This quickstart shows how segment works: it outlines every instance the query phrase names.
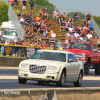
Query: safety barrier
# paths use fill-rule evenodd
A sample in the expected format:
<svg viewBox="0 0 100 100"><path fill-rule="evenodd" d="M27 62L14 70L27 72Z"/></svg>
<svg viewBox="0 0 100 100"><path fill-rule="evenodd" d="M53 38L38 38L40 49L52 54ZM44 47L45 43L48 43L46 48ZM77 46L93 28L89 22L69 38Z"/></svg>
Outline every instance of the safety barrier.
<svg viewBox="0 0 100 100"><path fill-rule="evenodd" d="M42 89L21 89L13 90L15 89L11 90L2 90L0 91L1 97L0 95L0 100L10 100L8 99L13 100L100 100L100 88L96 89L98 88L75 88L71 89L73 88L68 89L70 88L61 89L63 88L59 89L44 89L40 88Z"/></svg>

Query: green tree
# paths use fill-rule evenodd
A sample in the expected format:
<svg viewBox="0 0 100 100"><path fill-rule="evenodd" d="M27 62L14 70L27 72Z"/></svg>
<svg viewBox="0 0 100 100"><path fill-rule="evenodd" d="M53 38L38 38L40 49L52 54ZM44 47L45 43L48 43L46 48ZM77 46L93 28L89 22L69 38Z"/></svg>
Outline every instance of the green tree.
<svg viewBox="0 0 100 100"><path fill-rule="evenodd" d="M0 3L0 25L1 25L3 21L8 21L8 4L6 4L4 0L1 0Z"/></svg>

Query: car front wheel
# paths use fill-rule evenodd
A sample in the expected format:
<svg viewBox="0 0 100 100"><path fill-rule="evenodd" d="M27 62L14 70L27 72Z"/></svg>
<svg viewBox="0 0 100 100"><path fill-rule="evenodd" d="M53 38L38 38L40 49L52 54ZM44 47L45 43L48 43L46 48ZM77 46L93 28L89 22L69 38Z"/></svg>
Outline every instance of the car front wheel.
<svg viewBox="0 0 100 100"><path fill-rule="evenodd" d="M26 84L27 80L22 78L18 77L18 82L21 84Z"/></svg>
<svg viewBox="0 0 100 100"><path fill-rule="evenodd" d="M74 83L75 88L76 87L80 87L82 84L82 73L80 73L78 78L77 82Z"/></svg>
<svg viewBox="0 0 100 100"><path fill-rule="evenodd" d="M64 86L65 84L66 78L64 70L61 75L60 79L57 83L57 86Z"/></svg>

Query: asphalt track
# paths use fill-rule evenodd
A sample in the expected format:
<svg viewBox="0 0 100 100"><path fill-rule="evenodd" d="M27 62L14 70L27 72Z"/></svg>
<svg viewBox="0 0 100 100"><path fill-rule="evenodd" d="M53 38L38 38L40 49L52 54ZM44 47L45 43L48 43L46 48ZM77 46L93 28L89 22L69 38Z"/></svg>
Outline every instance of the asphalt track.
<svg viewBox="0 0 100 100"><path fill-rule="evenodd" d="M45 83L44 85L38 85L37 81L32 81L28 80L26 84L19 84L17 78L18 80L18 67L2 67L1 65L0 70L0 89L25 89L32 88L36 89L43 88L41 89L46 88L44 89L49 88L57 88L55 89L60 88L60 89L63 88L61 89L66 88L77 88L75 87L74 87L73 83L66 83L64 87L57 87L55 83L51 83L49 84ZM84 75L83 80L83 81L82 87L84 88L91 87L95 88L94 87L98 88L96 87L100 87L100 75L96 75L94 74L94 70L91 70L89 75Z"/></svg>

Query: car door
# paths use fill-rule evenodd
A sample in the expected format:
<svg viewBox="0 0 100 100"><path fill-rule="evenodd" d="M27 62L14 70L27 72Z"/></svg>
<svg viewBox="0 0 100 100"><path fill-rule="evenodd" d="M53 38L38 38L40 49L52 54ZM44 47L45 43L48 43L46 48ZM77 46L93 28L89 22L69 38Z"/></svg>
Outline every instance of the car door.
<svg viewBox="0 0 100 100"><path fill-rule="evenodd" d="M72 67L72 63L68 61L71 59L72 59L72 58L71 54L68 54L67 57L67 67L66 65L67 69L67 73L66 80L70 82L72 79L72 69L73 71Z"/></svg>
<svg viewBox="0 0 100 100"><path fill-rule="evenodd" d="M70 67L67 68L68 72L67 80L72 82L76 81L79 74L79 72L80 64L79 64L77 59L75 55L73 54L68 54L68 61L70 59L74 60L72 62L68 62L68 66Z"/></svg>

